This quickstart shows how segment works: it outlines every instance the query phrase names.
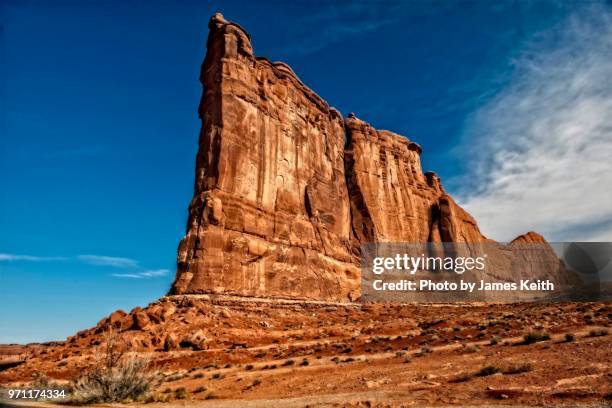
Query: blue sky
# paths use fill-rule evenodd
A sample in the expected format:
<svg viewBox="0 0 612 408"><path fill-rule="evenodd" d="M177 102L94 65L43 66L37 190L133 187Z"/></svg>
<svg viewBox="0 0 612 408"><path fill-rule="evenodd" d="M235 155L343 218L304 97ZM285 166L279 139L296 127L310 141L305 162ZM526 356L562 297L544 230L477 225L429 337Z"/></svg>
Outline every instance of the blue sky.
<svg viewBox="0 0 612 408"><path fill-rule="evenodd" d="M252 36L255 54L289 63L302 80L345 115L352 111L375 126L404 134L424 146L423 169L438 171L447 189L475 215L485 233L501 241L532 228L555 240L612 240L611 177L609 158L612 154L612 91L608 82L612 74L612 6L609 2L533 1L294 2L16 1L6 0L0 4L0 296L0 343L61 339L96 322L117 308L128 309L151 302L166 292L172 280L177 245L184 232L187 205L191 197L199 121L196 112L201 92L198 76L205 49L208 18L217 11L246 28Z"/></svg>

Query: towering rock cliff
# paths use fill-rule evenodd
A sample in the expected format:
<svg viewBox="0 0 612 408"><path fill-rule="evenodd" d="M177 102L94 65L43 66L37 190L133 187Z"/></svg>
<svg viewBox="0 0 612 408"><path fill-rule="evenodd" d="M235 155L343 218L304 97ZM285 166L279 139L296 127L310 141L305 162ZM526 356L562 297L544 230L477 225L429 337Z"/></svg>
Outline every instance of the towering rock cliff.
<svg viewBox="0 0 612 408"><path fill-rule="evenodd" d="M220 292L248 296L274 296L328 299L353 299L358 296L359 270L351 256L349 203L344 170L344 154L345 134L342 116L302 83L288 66L253 56L249 35L239 26L226 21L218 13L210 21L206 57L200 75L205 90L199 110L202 124L196 167L195 193L190 205L187 234L179 246L177 278L172 289L173 293Z"/></svg>
<svg viewBox="0 0 612 408"><path fill-rule="evenodd" d="M254 56L249 35L244 29L217 14L210 19L206 54L200 77L204 90L199 112L202 122L196 166L194 196L190 204L187 232L178 249L177 275L170 293L220 293L247 296L283 297L346 301L358 299L360 292L359 258L361 245L373 242L487 242L473 218L446 194L435 173L423 173L420 160L421 146L393 132L375 129L351 114L346 119L300 81L288 65Z"/></svg>
<svg viewBox="0 0 612 408"><path fill-rule="evenodd" d="M401 135L385 130L377 130L350 114L345 121L345 126L349 143L345 155L345 173L350 196L352 229L354 234L354 247L369 242L479 242L486 241L472 217L454 202L452 198L446 194L437 175L432 172L423 173L420 160L421 148L418 144Z"/></svg>

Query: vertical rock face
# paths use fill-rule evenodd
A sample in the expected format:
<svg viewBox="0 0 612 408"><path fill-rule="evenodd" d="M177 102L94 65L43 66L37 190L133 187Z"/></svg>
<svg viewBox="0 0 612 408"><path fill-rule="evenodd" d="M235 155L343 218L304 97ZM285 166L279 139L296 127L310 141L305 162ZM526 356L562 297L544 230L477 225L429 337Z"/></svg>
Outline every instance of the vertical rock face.
<svg viewBox="0 0 612 408"><path fill-rule="evenodd" d="M344 173L344 123L341 115L302 83L287 65L254 57L249 36L242 28L215 15L209 23L210 32L201 77L205 90L200 109L202 125L196 168L195 194L190 206L187 234L179 246L177 278L171 291L175 293L219 292L249 296L275 296L329 299L351 299L358 296L359 272L350 255L350 209Z"/></svg>
<svg viewBox="0 0 612 408"><path fill-rule="evenodd" d="M472 217L457 205L452 198L445 193L437 176L431 172L423 174L420 161L421 147L417 144L398 134L383 130L377 130L350 114L345 123L349 144L345 155L347 183L351 200L352 227L355 239L353 244L358 245L369 242L480 242L485 240Z"/></svg>
<svg viewBox="0 0 612 408"><path fill-rule="evenodd" d="M204 91L199 110L202 122L196 166L194 196L190 204L187 232L178 249L177 275L170 293L221 293L245 296L281 297L347 301L358 299L360 284L359 256L361 244L375 242L486 242L473 218L448 196L434 173L422 171L419 145L398 134L375 128L351 115L347 119L302 83L287 65L254 56L249 35L240 27L217 14L210 19L206 56L200 73Z"/></svg>

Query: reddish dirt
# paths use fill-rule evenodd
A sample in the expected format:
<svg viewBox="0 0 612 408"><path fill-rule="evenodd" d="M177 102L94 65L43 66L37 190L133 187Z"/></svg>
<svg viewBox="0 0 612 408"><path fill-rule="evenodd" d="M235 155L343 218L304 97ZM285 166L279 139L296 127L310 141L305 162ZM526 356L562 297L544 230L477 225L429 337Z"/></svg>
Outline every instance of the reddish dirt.
<svg viewBox="0 0 612 408"><path fill-rule="evenodd" d="M63 383L92 366L100 354L111 326L121 342L134 352L150 358L152 369L159 371L153 393L159 398L185 406L242 406L249 400L249 406L318 406L467 405L609 405L612 394L611 335L606 334L612 318L612 306L608 303L439 304L339 304L289 301L275 302L258 299L236 299L201 295L163 298L144 309L136 309L129 314L116 312L91 329L83 331L63 342L26 346L28 357L22 365L0 371L0 383L4 386L26 386L40 374ZM523 335L531 332L547 332L552 338L523 345ZM176 389L186 390L186 401L178 401ZM476 374L486 366L492 366L490 376ZM565 341L567 332L574 335L573 341Z"/></svg>

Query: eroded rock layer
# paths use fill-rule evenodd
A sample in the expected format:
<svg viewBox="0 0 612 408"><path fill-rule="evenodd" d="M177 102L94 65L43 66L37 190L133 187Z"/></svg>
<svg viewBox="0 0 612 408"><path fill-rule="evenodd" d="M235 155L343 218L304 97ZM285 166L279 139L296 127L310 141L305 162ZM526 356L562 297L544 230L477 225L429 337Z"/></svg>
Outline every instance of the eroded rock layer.
<svg viewBox="0 0 612 408"><path fill-rule="evenodd" d="M345 123L349 143L345 155L347 183L350 195L352 228L355 240L353 244L358 245L370 242L479 242L487 240L480 232L473 218L457 205L452 198L445 193L438 176L434 172L423 173L420 159L421 147L405 137L389 131L376 129L350 114Z"/></svg>
<svg viewBox="0 0 612 408"><path fill-rule="evenodd" d="M436 174L422 172L419 145L396 133L376 129L351 114L346 118L303 84L287 65L254 56L250 38L244 29L217 14L210 19L206 56L200 73L204 91L199 111L202 122L196 166L194 196L190 204L186 237L179 244L176 279L171 290L172 294L201 293L223 293L231 295L349 301L360 296L359 258L361 245L373 242L487 242L473 218L446 194Z"/></svg>

